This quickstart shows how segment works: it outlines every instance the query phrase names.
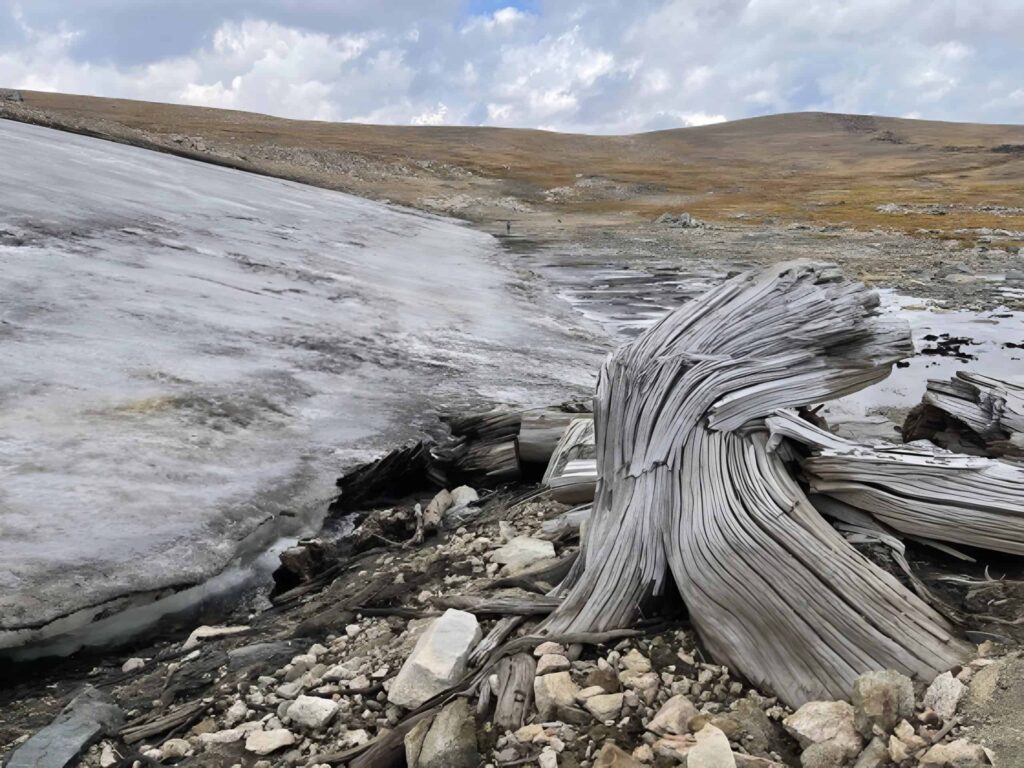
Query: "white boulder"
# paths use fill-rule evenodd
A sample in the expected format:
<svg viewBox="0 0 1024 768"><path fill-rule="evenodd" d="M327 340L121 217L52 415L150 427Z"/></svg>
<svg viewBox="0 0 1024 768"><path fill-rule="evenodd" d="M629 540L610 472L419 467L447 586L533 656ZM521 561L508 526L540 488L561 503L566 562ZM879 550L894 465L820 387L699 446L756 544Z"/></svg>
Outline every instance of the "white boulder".
<svg viewBox="0 0 1024 768"><path fill-rule="evenodd" d="M426 628L396 677L391 682L387 699L393 704L411 709L417 707L435 695L456 683L465 673L469 654L483 636L478 622L474 614L450 608Z"/></svg>

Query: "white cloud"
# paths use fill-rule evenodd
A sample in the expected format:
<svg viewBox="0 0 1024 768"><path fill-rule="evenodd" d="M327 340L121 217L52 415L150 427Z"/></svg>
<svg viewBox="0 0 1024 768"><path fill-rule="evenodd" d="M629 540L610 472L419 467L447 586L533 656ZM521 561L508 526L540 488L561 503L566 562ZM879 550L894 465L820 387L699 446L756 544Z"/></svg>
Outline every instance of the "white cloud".
<svg viewBox="0 0 1024 768"><path fill-rule="evenodd" d="M209 4L206 32L181 39L173 54L121 57L112 49L99 56L86 53L108 14L135 6L165 7L173 0L78 0L93 16L62 14L69 7L43 0L4 12L6 0L0 2L0 85L206 105L272 113L287 117L428 125L473 123L618 133L701 124L771 112L810 109L1000 122L1024 122L1024 58L1017 53L1017 30L1024 28L1024 4L1016 0L935 0L922 6L907 0L847 0L842 3L799 0L640 0L626 8L610 0L569 0L528 11L509 5L487 14L460 19L455 0L424 6L401 2L394 7L354 0L335 28L296 6L256 0L222 0ZM142 23L137 35L165 34ZM57 10L44 19L35 11L44 5Z"/></svg>

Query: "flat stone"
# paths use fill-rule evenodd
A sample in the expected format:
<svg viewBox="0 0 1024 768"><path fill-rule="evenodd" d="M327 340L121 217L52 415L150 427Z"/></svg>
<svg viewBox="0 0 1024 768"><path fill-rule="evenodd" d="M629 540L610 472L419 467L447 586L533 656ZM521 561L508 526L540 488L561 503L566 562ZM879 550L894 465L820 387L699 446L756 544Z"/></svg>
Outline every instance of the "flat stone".
<svg viewBox="0 0 1024 768"><path fill-rule="evenodd" d="M736 768L736 763L727 737L721 730L709 724L695 734L696 744L689 750L686 760L686 768Z"/></svg>
<svg viewBox="0 0 1024 768"><path fill-rule="evenodd" d="M604 694L591 697L586 700L584 707L597 719L602 722L617 719L621 711L623 704L623 694L619 693L612 694Z"/></svg>
<svg viewBox="0 0 1024 768"><path fill-rule="evenodd" d="M205 745L212 744L227 744L239 741L247 732L240 728L232 728L213 732L199 734L198 738L200 742Z"/></svg>
<svg viewBox="0 0 1024 768"><path fill-rule="evenodd" d="M246 736L245 749L250 752L260 755L267 755L295 743L296 739L293 733L287 729L280 728L267 731L252 731Z"/></svg>
<svg viewBox="0 0 1024 768"><path fill-rule="evenodd" d="M465 698L458 697L444 707L434 719L425 737L420 751L416 768L478 768L481 762L476 739L476 721Z"/></svg>
<svg viewBox="0 0 1024 768"><path fill-rule="evenodd" d="M936 677L925 693L923 702L926 707L931 709L945 721L949 720L954 717L960 702L967 690L967 686L947 671Z"/></svg>
<svg viewBox="0 0 1024 768"><path fill-rule="evenodd" d="M535 657L539 657L549 654L566 655L566 650L564 646L555 642L547 641L539 645L534 649L533 654Z"/></svg>
<svg viewBox="0 0 1024 768"><path fill-rule="evenodd" d="M112 735L123 725L123 713L106 693L91 686L87 686L72 699L50 724L39 730L11 754L5 768L58 768L77 763L77 759L82 752L105 735Z"/></svg>
<svg viewBox="0 0 1024 768"><path fill-rule="evenodd" d="M333 719L339 708L338 703L333 700L314 696L301 695L288 705L285 716L293 723L309 730L317 730L323 728Z"/></svg>
<svg viewBox="0 0 1024 768"><path fill-rule="evenodd" d="M849 703L841 701L819 701L805 703L794 713L783 720L784 727L795 738L805 750L813 745L829 741L835 742L849 758L857 755L861 750L863 742L854 725L854 709Z"/></svg>
<svg viewBox="0 0 1024 768"><path fill-rule="evenodd" d="M571 678L570 673L566 671L535 677L534 682L534 693L536 706L542 719L550 719L556 712L559 707L571 708L576 702L576 697L579 690Z"/></svg>
<svg viewBox="0 0 1024 768"><path fill-rule="evenodd" d="M513 573L523 569L539 561L555 557L556 553L552 542L527 536L517 536L503 546L491 552L489 556L491 561L505 566L508 572Z"/></svg>
<svg viewBox="0 0 1024 768"><path fill-rule="evenodd" d="M699 714L698 710L689 699L682 695L676 695L667 700L647 726L647 730L659 735L665 735L669 734L680 735L690 732L689 725L690 720Z"/></svg>
<svg viewBox="0 0 1024 768"><path fill-rule="evenodd" d="M571 666L569 659L563 655L553 654L544 654L539 659L537 663L536 672L537 676L563 671L569 670Z"/></svg>
<svg viewBox="0 0 1024 768"><path fill-rule="evenodd" d="M891 670L864 673L854 681L851 699L854 709L855 726L860 733L869 738L874 735L876 727L879 733L889 732L901 719L909 719L914 713L914 694L912 681L906 676Z"/></svg>
<svg viewBox="0 0 1024 768"><path fill-rule="evenodd" d="M435 695L455 684L465 673L469 654L483 636L477 620L473 614L455 609L448 609L443 615L430 624L419 638L412 652L391 684L388 699L391 703L411 709L417 707Z"/></svg>

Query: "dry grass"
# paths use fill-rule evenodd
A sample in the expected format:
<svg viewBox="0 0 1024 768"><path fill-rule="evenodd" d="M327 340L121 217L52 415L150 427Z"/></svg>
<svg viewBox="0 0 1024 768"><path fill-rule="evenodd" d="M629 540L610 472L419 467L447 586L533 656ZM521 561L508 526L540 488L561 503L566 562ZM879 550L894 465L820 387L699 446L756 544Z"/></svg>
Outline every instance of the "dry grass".
<svg viewBox="0 0 1024 768"><path fill-rule="evenodd" d="M492 200L505 194L526 200L541 215L572 215L577 221L614 214L625 220L651 219L665 210L687 210L704 219L725 220L737 214L814 223L903 230L940 229L945 237L958 228L986 227L1024 230L1024 215L1002 216L975 210L954 210L943 216L919 214L891 215L875 210L883 203L1024 206L1024 151L998 151L1007 145L1024 147L1024 127L935 122L816 113L787 114L716 125L628 136L588 136L513 129L379 126L288 120L241 112L26 91L24 110L6 105L0 113L135 143L174 149L173 134L202 138L209 147L242 167L417 206L424 196L462 193ZM644 186L614 199L582 193L568 201L546 202L543 190L574 184L580 176L597 176L623 184ZM496 212L485 205L464 213L469 218L493 218ZM354 161L371 163L385 172L368 174L352 169ZM425 161L450 167L444 170L416 165ZM327 163L304 160L309 151Z"/></svg>

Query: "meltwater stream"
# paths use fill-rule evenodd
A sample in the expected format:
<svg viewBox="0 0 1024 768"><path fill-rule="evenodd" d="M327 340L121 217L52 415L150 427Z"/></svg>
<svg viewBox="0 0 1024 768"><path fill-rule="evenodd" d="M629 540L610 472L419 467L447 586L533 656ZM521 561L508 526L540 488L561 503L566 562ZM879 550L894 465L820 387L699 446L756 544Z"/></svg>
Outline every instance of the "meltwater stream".
<svg viewBox="0 0 1024 768"><path fill-rule="evenodd" d="M564 305L501 266L492 238L450 221L341 194L33 126L0 122L0 651L72 635L88 623L206 581L247 552L254 553L316 519L344 466L422 434L436 424L435 409L442 405L497 401L539 406L591 388L602 348Z"/></svg>

